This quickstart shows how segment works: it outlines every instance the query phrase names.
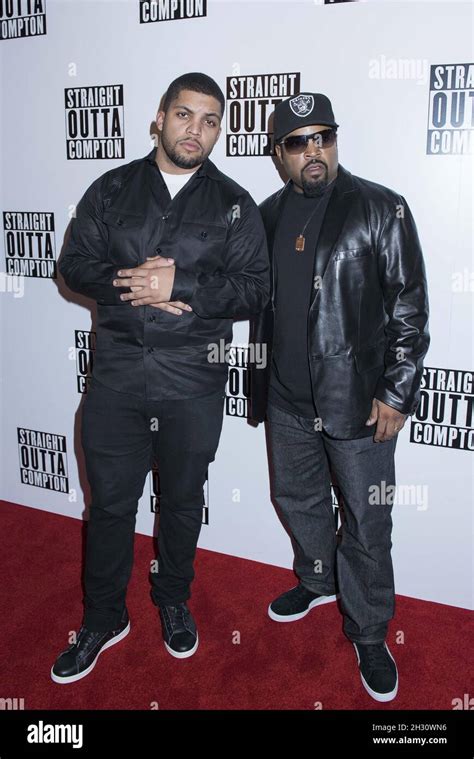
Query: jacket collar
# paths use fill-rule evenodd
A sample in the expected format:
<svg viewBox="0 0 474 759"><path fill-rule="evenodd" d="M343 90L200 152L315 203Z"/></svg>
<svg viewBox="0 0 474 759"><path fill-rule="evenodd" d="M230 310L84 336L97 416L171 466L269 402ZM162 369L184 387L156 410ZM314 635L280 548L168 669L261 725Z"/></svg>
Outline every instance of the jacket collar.
<svg viewBox="0 0 474 759"><path fill-rule="evenodd" d="M317 253L314 260L314 275L319 274L323 276L330 258L341 232L355 196L356 187L351 173L339 164L335 185L328 203L317 243ZM291 178L279 191L272 196L270 203L263 213L272 270L273 272L273 249L276 229L281 218L281 213L285 199L289 191L293 191ZM319 302L320 288L311 288L311 307Z"/></svg>
<svg viewBox="0 0 474 759"><path fill-rule="evenodd" d="M281 216L282 209L286 198L289 192L292 191L293 182L290 178L282 188L261 204L261 209L265 224L270 245L273 245L273 239L277 224ZM333 216L333 210L339 208L342 201L346 199L353 199L351 195L347 196L347 193L351 193L356 190L352 174L339 163L334 187L326 211L326 215Z"/></svg>
<svg viewBox="0 0 474 759"><path fill-rule="evenodd" d="M208 176L212 179L219 181L222 181L223 175L211 160L207 158L195 173L195 176L201 177ZM145 161L156 165L156 157L157 147L154 147L144 158Z"/></svg>

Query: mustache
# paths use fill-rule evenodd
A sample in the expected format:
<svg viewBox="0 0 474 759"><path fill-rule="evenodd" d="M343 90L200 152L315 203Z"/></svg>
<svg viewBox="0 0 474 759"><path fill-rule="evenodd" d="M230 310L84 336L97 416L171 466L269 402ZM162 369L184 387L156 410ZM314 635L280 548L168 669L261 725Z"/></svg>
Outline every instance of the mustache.
<svg viewBox="0 0 474 759"><path fill-rule="evenodd" d="M304 170L310 166L317 165L319 165L318 164L323 166L327 169L328 168L326 163L324 161L318 160L313 159L305 166L303 170Z"/></svg>
<svg viewBox="0 0 474 759"><path fill-rule="evenodd" d="M193 138L185 138L185 139L178 141L178 144L182 142L191 142L197 144L202 150L202 146L201 143L197 140Z"/></svg>

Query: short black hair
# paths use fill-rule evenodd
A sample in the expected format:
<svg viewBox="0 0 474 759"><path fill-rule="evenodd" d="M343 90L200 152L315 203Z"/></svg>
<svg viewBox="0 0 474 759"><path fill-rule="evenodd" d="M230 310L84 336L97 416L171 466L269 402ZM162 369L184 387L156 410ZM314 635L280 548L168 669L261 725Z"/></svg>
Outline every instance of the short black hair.
<svg viewBox="0 0 474 759"><path fill-rule="evenodd" d="M223 92L215 81L207 75L199 72L192 72L180 76L171 82L164 97L162 110L167 111L171 104L179 95L181 91L185 89L212 96L218 100L221 106L221 117L223 116L225 108L225 100Z"/></svg>

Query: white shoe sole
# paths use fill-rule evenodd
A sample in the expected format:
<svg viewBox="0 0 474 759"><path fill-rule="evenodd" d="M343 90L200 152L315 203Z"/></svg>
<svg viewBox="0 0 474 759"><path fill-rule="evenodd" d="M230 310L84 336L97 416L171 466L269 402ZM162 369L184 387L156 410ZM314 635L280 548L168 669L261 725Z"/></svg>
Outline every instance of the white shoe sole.
<svg viewBox="0 0 474 759"><path fill-rule="evenodd" d="M268 608L268 616L273 620L279 622L292 622L304 618L314 607L334 602L341 594L335 594L337 595L325 596L312 600L307 609L302 612L290 615L279 615L273 611L270 604Z"/></svg>
<svg viewBox="0 0 474 759"><path fill-rule="evenodd" d="M370 688L370 687L364 678L359 668L359 671L362 683L369 695L375 700L379 702L388 702L394 699L398 691L398 672L395 661L386 643L384 643L386 649L395 666L396 672L396 683L394 689L387 693L379 693ZM358 665L360 665L360 658L358 650L354 641L353 644L357 657Z"/></svg>
<svg viewBox="0 0 474 759"><path fill-rule="evenodd" d="M75 682L87 676L94 668L99 657L102 652L124 639L129 633L131 628L129 620L126 628L121 633L115 637L110 639L99 651L92 663L83 671L77 674L65 677L60 677L53 672L53 666L51 669L51 678L55 683L62 684L67 684Z"/></svg>
<svg viewBox="0 0 474 759"><path fill-rule="evenodd" d="M182 659L187 658L193 655L196 651L198 647L199 641L198 632L196 635L196 641L193 647L189 651L183 652L178 652L174 650L164 641L165 648L173 657Z"/></svg>

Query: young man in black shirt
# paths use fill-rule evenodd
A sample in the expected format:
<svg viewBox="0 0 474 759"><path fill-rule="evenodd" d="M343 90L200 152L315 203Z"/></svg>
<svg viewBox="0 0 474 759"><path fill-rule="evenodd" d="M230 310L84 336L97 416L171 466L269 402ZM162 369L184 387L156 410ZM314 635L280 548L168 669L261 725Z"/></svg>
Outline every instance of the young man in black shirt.
<svg viewBox="0 0 474 759"><path fill-rule="evenodd" d="M209 359L214 346L232 341L232 318L247 318L265 306L269 293L269 268L265 235L259 210L247 191L217 169L208 158L219 136L225 105L224 95L212 78L198 72L181 76L170 84L156 120L160 142L148 155L107 172L91 184L81 201L59 269L69 287L98 301L97 345L92 378L83 408L82 441L92 497L88 527L85 572L85 614L77 640L57 658L50 675L56 683L73 683L91 672L101 651L121 640L131 629L125 599L133 561L134 528L138 502L154 457L158 462L160 500L158 572L151 572L152 600L159 608L165 647L176 658L190 657L198 647L197 626L186 603L194 575L193 563L202 521L203 488L209 463L214 461L222 426L227 364Z"/></svg>

